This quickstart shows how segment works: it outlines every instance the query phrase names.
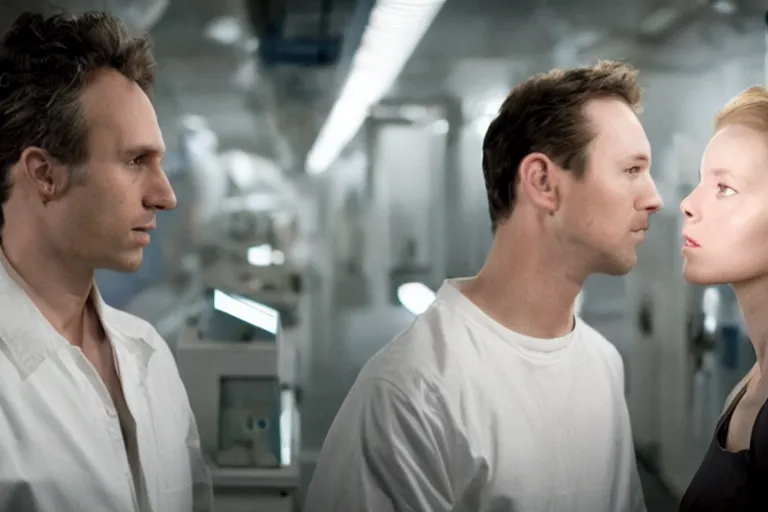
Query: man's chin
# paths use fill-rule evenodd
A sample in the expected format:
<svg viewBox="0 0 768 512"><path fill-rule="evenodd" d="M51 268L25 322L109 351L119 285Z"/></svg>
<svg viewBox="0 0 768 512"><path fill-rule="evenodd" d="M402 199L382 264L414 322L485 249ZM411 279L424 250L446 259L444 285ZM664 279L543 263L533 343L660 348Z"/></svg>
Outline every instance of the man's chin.
<svg viewBox="0 0 768 512"><path fill-rule="evenodd" d="M123 273L133 273L139 270L143 261L143 251L139 250L129 254L121 255L121 257L112 259L108 264L101 267L107 270Z"/></svg>
<svg viewBox="0 0 768 512"><path fill-rule="evenodd" d="M596 269L596 273L600 273L618 277L626 275L633 270L637 263L637 255L634 253L627 255L623 258L609 259Z"/></svg>
<svg viewBox="0 0 768 512"><path fill-rule="evenodd" d="M602 272L607 275L618 277L624 276L630 273L633 269L635 265L629 265L625 266L618 266L612 267Z"/></svg>

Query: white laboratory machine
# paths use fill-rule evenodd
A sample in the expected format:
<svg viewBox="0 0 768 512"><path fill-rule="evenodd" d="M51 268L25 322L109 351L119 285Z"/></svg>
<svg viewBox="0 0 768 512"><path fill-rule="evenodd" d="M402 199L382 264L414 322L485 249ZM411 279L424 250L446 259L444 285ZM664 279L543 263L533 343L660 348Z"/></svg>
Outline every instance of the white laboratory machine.
<svg viewBox="0 0 768 512"><path fill-rule="evenodd" d="M300 481L298 458L299 444L299 413L295 398L296 355L294 343L282 336L279 313L271 308L235 294L213 289L211 305L200 317L192 319L179 338L176 353L178 365L199 430L202 450L208 461L214 488L216 510L222 512L293 512Z"/></svg>
<svg viewBox="0 0 768 512"><path fill-rule="evenodd" d="M298 308L301 294L301 276L289 263L282 261L268 261L268 255L278 253L265 244L263 246L241 247L241 251L221 252L206 261L203 267L203 282L208 289L224 289L267 305L278 310L282 316L283 323L292 323L292 317Z"/></svg>

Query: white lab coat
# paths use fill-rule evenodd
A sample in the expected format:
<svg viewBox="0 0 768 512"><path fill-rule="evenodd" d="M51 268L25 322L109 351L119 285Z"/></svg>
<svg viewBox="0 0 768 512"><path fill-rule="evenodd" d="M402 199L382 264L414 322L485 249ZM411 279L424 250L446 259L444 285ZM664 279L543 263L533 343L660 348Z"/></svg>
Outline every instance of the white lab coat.
<svg viewBox="0 0 768 512"><path fill-rule="evenodd" d="M55 331L21 287L12 269L0 264L0 441L0 512L202 512L213 510L210 476L201 454L196 424L171 351L153 327L145 321L107 306L96 291L94 297L103 324L113 348L127 405L135 421L138 450L145 491L137 496L115 406L99 376L78 347L73 346Z"/></svg>

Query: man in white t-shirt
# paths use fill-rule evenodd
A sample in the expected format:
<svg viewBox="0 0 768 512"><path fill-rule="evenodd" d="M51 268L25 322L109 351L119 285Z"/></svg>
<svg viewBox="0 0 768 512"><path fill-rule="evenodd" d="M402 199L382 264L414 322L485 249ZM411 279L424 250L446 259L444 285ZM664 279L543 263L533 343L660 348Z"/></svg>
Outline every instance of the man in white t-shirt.
<svg viewBox="0 0 768 512"><path fill-rule="evenodd" d="M474 278L446 280L431 307L365 366L340 409L323 446L305 504L306 512L441 512L633 512L645 510L624 394L623 360L610 342L574 315L574 301L589 274L625 275L636 263L636 248L644 239L650 216L662 206L649 170L652 150L638 116L641 94L633 67L605 61L592 67L553 71L533 77L513 88L484 137L482 163L495 239L485 265Z"/></svg>

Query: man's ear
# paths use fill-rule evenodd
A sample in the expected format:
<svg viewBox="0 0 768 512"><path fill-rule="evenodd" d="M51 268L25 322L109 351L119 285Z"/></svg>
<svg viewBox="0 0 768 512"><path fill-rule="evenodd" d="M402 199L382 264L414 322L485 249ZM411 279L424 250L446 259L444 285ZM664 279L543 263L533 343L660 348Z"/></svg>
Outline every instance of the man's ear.
<svg viewBox="0 0 768 512"><path fill-rule="evenodd" d="M19 161L23 175L31 182L44 204L54 200L61 196L67 189L69 177L68 167L60 162L43 149L36 147L29 147L23 150Z"/></svg>
<svg viewBox="0 0 768 512"><path fill-rule="evenodd" d="M531 153L522 160L519 167L519 177L522 192L529 198L532 203L551 214L557 211L560 205L560 178L559 167L548 157L542 153Z"/></svg>

